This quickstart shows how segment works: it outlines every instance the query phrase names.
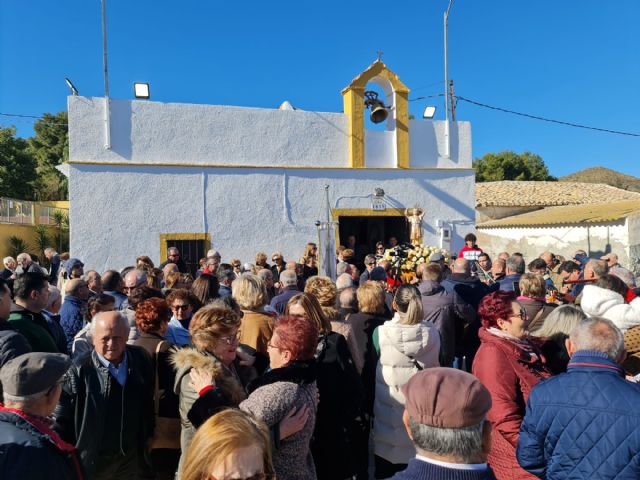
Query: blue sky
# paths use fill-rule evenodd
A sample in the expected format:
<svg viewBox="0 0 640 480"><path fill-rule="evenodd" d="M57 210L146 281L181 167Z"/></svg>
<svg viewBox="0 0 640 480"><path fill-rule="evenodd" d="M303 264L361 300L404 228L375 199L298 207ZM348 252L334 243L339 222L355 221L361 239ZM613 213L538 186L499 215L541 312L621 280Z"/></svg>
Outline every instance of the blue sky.
<svg viewBox="0 0 640 480"><path fill-rule="evenodd" d="M149 81L153 100L162 101L276 108L284 99L305 110L342 111L341 88L376 59L377 50L384 51L383 60L411 89L410 99L443 91L443 15L448 0L398 1L283 1L273 2L193 0L172 1L160 0L108 0L109 61L111 97L132 99L133 81ZM455 0L449 22L449 76L455 81L456 94L485 103L541 116L605 128L640 133L640 2L636 0L538 0L534 2ZM3 0L0 4L0 112L34 115L66 109L68 90L63 79L70 77L82 95L103 96L100 0ZM501 150L531 151L542 156L554 175L560 176L597 164L640 177L640 137L625 137L549 124L496 112L459 102L456 118L472 121L474 157ZM418 118L428 102L440 106L436 118L443 118L442 98L411 102L411 110ZM20 135L30 136L32 122L0 116L0 125L16 124Z"/></svg>

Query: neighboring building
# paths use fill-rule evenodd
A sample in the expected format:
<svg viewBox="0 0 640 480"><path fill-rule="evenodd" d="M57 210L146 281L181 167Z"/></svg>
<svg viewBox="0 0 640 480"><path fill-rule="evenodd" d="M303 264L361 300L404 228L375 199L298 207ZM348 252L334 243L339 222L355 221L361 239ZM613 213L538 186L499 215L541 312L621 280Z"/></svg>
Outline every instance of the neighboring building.
<svg viewBox="0 0 640 480"><path fill-rule="evenodd" d="M38 244L36 230L37 224L46 226L49 239L48 245L62 250L66 240L62 242L60 247L57 242L59 234L66 238L66 231L67 225L63 226L64 230L56 228L55 212L59 211L68 217L69 201L51 201L35 202L1 197L0 202L0 259L8 255L11 251L11 238L16 237L22 240L27 246L26 252L43 258L43 252L37 249Z"/></svg>
<svg viewBox="0 0 640 480"><path fill-rule="evenodd" d="M617 252L621 264L640 274L640 194L601 184L569 182L527 182L505 181L501 182L478 183L476 189L477 229L478 243L484 250L496 254L502 251L523 253L527 259L535 258L546 249L571 259L576 250L583 249L593 257L598 257L611 251Z"/></svg>
<svg viewBox="0 0 640 480"><path fill-rule="evenodd" d="M425 243L438 246L444 233L452 233L450 245L445 235L444 245L457 250L474 225L474 172L472 168L471 129L469 122L450 122L408 119L408 88L380 61L376 61L343 90L344 113L327 113L293 110L288 105L279 110L118 100L111 100L111 149L105 148L105 98L68 97L70 160L62 169L68 177L71 208L71 253L84 261L87 269L120 268L133 263L136 255L147 254L156 260L164 259L168 246L177 245L192 267L210 246L220 251L224 259L236 257L250 262L257 251L282 251L286 259L299 259L307 242L317 240L316 220L324 220L324 185L330 185L331 216L338 222L340 241L353 234L371 252L375 242L394 236L407 241L408 229L403 210L417 205L425 210L423 225ZM387 122L365 129L365 90L384 92L383 102L391 107ZM383 190L383 198L374 194Z"/></svg>

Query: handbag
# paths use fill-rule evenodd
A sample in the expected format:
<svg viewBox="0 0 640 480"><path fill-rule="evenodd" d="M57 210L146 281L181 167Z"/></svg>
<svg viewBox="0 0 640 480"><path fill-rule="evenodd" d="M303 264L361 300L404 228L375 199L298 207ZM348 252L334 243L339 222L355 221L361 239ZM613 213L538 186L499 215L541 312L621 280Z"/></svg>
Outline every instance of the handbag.
<svg viewBox="0 0 640 480"><path fill-rule="evenodd" d="M151 449L180 449L181 427L180 419L176 418L164 417L159 415L159 402L160 398L158 364L159 366L158 355L162 345L166 341L162 341L157 344L155 355L155 375L154 398L154 405L155 425L154 434L151 441Z"/></svg>

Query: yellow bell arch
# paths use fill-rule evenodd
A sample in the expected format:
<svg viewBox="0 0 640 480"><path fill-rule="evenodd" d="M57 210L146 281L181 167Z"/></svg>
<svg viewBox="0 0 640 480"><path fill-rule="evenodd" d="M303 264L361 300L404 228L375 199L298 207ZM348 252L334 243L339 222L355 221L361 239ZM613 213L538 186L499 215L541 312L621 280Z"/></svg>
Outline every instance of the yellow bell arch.
<svg viewBox="0 0 640 480"><path fill-rule="evenodd" d="M365 130L364 111L365 91L367 83L375 79L384 79L390 83L394 93L393 105L395 109L396 158L398 168L410 168L409 147L409 122L408 99L409 89L381 60L377 60L363 72L353 79L351 83L342 90L345 114L349 116L349 132L350 168L365 168Z"/></svg>

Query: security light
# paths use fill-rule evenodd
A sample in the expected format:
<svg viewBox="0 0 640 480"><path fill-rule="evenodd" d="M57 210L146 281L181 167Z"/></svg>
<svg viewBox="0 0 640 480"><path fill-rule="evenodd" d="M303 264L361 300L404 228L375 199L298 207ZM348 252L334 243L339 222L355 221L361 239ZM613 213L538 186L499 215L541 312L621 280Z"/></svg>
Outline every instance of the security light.
<svg viewBox="0 0 640 480"><path fill-rule="evenodd" d="M433 119L434 116L436 112L436 107L434 106L427 106L424 111L423 114L423 118L426 119Z"/></svg>
<svg viewBox="0 0 640 480"><path fill-rule="evenodd" d="M148 83L144 83L136 82L134 84L134 92L135 98L142 99L149 99L150 97L150 88Z"/></svg>

